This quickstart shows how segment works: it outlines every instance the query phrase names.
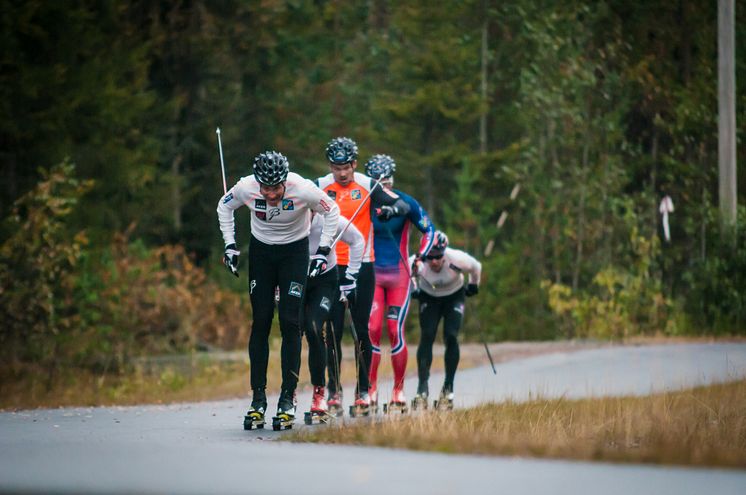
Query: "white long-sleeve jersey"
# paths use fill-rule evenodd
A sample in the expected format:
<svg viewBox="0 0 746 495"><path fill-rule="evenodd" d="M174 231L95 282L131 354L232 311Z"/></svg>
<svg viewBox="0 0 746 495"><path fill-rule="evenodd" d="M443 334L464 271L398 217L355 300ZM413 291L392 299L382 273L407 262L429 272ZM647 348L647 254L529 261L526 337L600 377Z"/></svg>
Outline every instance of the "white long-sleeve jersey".
<svg viewBox="0 0 746 495"><path fill-rule="evenodd" d="M221 231L226 245L235 243L234 222L233 211L245 205L251 210L250 225L252 234L257 240L270 245L284 245L300 240L309 235L311 222L311 210L319 214L323 219L323 225L320 237L320 246L330 246L337 228L339 217L339 207L326 194L311 181L306 179L290 171L285 182L285 194L277 206L270 206L260 193L260 185L253 175L241 178L221 199L217 207L217 212Z"/></svg>
<svg viewBox="0 0 746 495"><path fill-rule="evenodd" d="M444 255L444 263L440 272L434 272L426 262L419 263L417 279L420 290L434 297L441 297L450 295L458 291L464 284L464 273L469 275L468 283L480 284L482 264L466 252L456 249L446 248ZM414 254L410 258L410 266L414 259Z"/></svg>
<svg viewBox="0 0 746 495"><path fill-rule="evenodd" d="M335 237L344 231L342 235L341 240L349 245L349 263L347 267L346 273L353 275L358 273L361 266L365 245L365 240L363 236L353 224L344 216L340 216ZM309 254L315 253L319 245L323 223L322 219L318 215L314 215L311 225L311 229L309 237ZM334 268L337 264L336 255L336 250L332 250L328 256L327 263L327 269L323 272L325 273Z"/></svg>

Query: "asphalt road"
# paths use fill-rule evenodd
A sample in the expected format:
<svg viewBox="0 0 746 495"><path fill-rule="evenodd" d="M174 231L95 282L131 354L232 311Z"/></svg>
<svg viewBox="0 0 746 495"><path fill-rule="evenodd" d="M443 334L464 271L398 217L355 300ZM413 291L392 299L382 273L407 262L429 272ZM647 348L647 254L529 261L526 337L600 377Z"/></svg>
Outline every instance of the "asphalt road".
<svg viewBox="0 0 746 495"><path fill-rule="evenodd" d="M680 468L451 455L356 447L295 444L273 441L279 434L270 430L246 432L241 429L247 401L228 401L160 406L36 410L0 414L0 491L18 493L288 493L299 494L368 493L445 494L467 492L525 494L682 494L697 493L746 494L746 471ZM642 394L746 377L746 344L693 344L637 347L616 347L541 356L498 364L496 376L488 366L466 370L457 374L457 407L492 401L537 397ZM299 396L299 411L307 409L311 398L306 394ZM430 390L438 389L442 376L433 375ZM408 382L405 388L411 397L416 383ZM385 386L380 400L386 400Z"/></svg>

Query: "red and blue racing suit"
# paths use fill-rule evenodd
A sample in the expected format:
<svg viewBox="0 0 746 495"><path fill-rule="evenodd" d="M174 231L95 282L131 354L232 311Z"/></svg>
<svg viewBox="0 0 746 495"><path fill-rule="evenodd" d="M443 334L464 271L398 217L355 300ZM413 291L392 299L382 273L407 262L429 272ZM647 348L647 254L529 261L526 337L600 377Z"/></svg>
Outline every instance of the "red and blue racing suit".
<svg viewBox="0 0 746 495"><path fill-rule="evenodd" d="M414 198L400 191L393 191L410 206L410 212L404 216L396 216L384 223L373 217L375 260L375 287L374 298L369 321L369 331L372 347L372 358L369 373L371 400L377 402L377 372L381 357L380 343L382 333L383 317L385 313L391 350L392 365L394 374L394 393L391 401L397 401L396 397L402 392L408 355L404 333L405 321L410 303L410 291L411 275L408 261L409 225L413 225L423 233L419 253L424 256L433 245L435 229L427 214Z"/></svg>

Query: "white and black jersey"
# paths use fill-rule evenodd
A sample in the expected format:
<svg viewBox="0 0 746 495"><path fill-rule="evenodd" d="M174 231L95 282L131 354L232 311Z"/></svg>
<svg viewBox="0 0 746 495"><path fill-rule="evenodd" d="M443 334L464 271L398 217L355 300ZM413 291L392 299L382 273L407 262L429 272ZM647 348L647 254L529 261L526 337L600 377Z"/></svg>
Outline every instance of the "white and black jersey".
<svg viewBox="0 0 746 495"><path fill-rule="evenodd" d="M323 225L320 237L320 246L330 246L337 229L340 208L318 187L312 182L295 173L289 172L285 184L285 193L282 200L275 206L269 205L260 192L260 185L253 175L244 177L220 199L217 209L220 227L226 245L235 243L233 211L245 205L251 210L251 234L258 240L269 245L285 245L307 237L310 233L311 219L310 209L323 217Z"/></svg>
<svg viewBox="0 0 746 495"><path fill-rule="evenodd" d="M442 268L439 272L433 271L426 262L420 263L417 278L420 290L425 293L435 297L441 297L450 295L461 289L464 284L464 273L469 275L468 283L479 284L481 276L481 263L470 255L458 249L446 248L444 254L444 263ZM410 265L414 259L414 256L410 256Z"/></svg>
<svg viewBox="0 0 746 495"><path fill-rule="evenodd" d="M335 237L341 235L340 242L345 242L349 247L349 264L345 272L356 276L360 269L365 244L365 240L354 224L350 223L348 219L340 215L337 230ZM323 220L318 215L314 215L311 225L311 229L309 237L309 254L315 253L319 245L323 224ZM337 264L335 250L332 250L327 259L327 267L324 273L333 269Z"/></svg>

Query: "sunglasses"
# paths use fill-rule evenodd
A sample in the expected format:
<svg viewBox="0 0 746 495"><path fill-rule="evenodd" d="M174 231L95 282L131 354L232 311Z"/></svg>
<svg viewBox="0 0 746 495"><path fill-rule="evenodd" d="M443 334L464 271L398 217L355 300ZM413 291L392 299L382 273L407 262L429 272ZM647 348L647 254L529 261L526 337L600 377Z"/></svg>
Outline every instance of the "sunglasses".
<svg viewBox="0 0 746 495"><path fill-rule="evenodd" d="M442 259L444 255L442 254L438 255L429 255L425 256L425 259L428 260L437 260Z"/></svg>

